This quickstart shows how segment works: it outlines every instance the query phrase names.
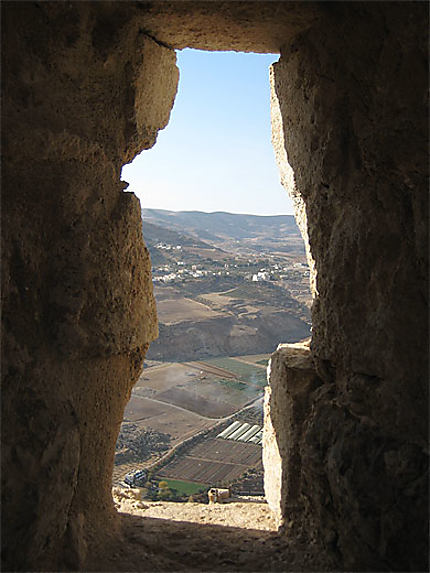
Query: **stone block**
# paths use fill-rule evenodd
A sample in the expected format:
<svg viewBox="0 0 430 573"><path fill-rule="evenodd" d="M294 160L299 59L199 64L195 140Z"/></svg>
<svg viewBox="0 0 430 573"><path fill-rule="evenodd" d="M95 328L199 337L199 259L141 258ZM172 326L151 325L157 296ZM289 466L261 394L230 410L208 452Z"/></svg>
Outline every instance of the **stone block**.
<svg viewBox="0 0 430 573"><path fill-rule="evenodd" d="M279 526L283 525L288 518L289 511L295 510L299 504L302 472L300 446L303 430L303 426L312 403L312 393L321 383L315 371L308 342L301 342L293 344L281 344L271 357L269 368L269 385L266 390L264 409L263 449L264 481L265 492L268 503L275 515Z"/></svg>

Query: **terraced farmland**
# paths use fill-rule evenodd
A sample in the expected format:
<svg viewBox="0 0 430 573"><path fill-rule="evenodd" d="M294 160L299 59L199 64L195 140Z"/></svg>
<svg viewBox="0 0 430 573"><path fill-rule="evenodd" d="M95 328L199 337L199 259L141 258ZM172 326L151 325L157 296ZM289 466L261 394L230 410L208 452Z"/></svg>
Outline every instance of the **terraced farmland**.
<svg viewBox="0 0 430 573"><path fill-rule="evenodd" d="M188 298L176 298L171 300L167 299L158 301L157 306L157 312L160 323L169 325L185 321L192 322L196 322L200 320L208 320L217 317L222 316L221 313L215 311L206 305Z"/></svg>

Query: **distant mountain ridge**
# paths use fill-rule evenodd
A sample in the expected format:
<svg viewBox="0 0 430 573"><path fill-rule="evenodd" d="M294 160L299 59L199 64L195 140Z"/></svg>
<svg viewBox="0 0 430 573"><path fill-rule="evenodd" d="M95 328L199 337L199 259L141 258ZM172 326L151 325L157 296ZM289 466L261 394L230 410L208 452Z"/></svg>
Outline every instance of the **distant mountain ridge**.
<svg viewBox="0 0 430 573"><path fill-rule="evenodd" d="M258 239L271 241L288 237L295 238L300 238L300 233L293 215L262 216L221 212L208 213L197 211L182 211L178 212L158 209L142 209L142 215L144 226L150 224L195 237L203 241L207 241L216 244L227 240L231 241L254 240Z"/></svg>

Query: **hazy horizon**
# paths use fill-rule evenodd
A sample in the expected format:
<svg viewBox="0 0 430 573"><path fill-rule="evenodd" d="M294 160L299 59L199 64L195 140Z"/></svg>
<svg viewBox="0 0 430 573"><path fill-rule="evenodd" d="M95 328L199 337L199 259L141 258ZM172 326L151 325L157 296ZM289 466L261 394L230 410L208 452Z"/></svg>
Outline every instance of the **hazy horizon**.
<svg viewBox="0 0 430 573"><path fill-rule="evenodd" d="M178 209L180 210L172 209L166 209L151 207L141 207L142 211L148 210L149 211L160 211L176 213L202 213L210 215L220 214L235 215L243 216L262 217L282 217L286 216L290 217L294 217L294 213L284 213L273 215L261 215L250 213L233 213L229 211L220 210L216 211L207 211L199 209Z"/></svg>
<svg viewBox="0 0 430 573"><path fill-rule="evenodd" d="M293 214L292 203L282 186L271 142L269 66L278 59L279 54L250 54L231 52L208 52L187 49L176 52L180 73L178 91L168 126L159 132L157 142L150 150L143 151L132 163L124 166L121 178L130 183L127 191L134 192L140 199L142 208L150 208L177 211L223 212L269 216Z"/></svg>

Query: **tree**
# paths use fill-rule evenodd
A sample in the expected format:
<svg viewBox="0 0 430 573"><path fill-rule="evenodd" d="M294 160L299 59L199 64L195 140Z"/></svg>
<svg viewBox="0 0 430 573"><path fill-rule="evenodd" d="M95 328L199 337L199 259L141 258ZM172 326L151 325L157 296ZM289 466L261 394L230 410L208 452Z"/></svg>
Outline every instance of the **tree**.
<svg viewBox="0 0 430 573"><path fill-rule="evenodd" d="M167 500L172 498L172 494L171 490L167 487L166 488L162 488L159 492L159 498L162 500Z"/></svg>

